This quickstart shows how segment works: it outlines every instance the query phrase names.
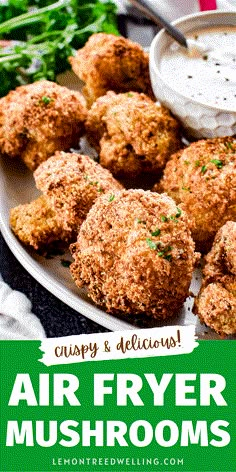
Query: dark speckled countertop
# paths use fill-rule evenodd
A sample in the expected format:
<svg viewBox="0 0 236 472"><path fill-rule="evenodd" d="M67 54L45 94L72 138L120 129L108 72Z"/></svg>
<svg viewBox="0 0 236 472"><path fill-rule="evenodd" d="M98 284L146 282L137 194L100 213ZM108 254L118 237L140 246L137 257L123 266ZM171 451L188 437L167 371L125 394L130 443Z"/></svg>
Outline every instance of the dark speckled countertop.
<svg viewBox="0 0 236 472"><path fill-rule="evenodd" d="M55 337L72 335L85 333L100 332L104 332L108 330L81 315L59 300L38 283L20 264L11 252L0 233L0 272L5 282L9 284L12 289L21 291L29 298L32 303L32 311L40 320L48 337Z"/></svg>

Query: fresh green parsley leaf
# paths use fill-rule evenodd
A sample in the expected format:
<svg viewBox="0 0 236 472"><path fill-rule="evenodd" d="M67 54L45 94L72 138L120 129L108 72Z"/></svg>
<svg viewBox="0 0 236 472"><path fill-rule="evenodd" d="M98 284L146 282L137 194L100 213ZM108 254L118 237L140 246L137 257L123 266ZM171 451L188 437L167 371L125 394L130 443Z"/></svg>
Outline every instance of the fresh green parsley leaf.
<svg viewBox="0 0 236 472"><path fill-rule="evenodd" d="M64 0L0 0L0 39L17 40L17 44L11 43L6 47L1 48L0 55L0 97L5 95L16 86L34 82L41 79L45 79L55 81L57 74L69 69L68 57L73 55L79 48L83 47L91 34L102 32L118 35L116 11L117 7L112 0ZM45 105L49 104L48 100Z"/></svg>

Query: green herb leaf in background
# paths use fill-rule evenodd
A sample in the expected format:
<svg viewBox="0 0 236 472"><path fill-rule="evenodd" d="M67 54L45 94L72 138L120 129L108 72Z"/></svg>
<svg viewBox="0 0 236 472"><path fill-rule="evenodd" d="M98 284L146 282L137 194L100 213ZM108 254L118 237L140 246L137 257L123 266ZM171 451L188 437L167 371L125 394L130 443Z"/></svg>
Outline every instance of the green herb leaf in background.
<svg viewBox="0 0 236 472"><path fill-rule="evenodd" d="M6 95L9 91L19 85L30 83L40 79L56 80L56 75L70 68L67 57L74 55L75 51L83 46L91 34L101 32L118 34L116 19L116 6L111 0L60 0L56 2L52 2L45 0L12 0L4 1L0 0L0 96Z"/></svg>

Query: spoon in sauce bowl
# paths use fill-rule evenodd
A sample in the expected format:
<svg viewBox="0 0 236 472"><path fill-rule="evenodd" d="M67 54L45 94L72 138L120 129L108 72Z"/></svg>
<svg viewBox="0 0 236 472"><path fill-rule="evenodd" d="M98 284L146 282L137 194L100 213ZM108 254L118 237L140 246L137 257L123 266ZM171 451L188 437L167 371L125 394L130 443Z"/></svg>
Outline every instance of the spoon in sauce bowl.
<svg viewBox="0 0 236 472"><path fill-rule="evenodd" d="M133 5L147 17L153 21L158 26L165 29L168 34L183 47L187 50L188 54L193 57L201 57L209 51L209 47L203 44L192 39L187 39L180 30L175 27L162 16L153 5L149 4L148 0L129 0Z"/></svg>

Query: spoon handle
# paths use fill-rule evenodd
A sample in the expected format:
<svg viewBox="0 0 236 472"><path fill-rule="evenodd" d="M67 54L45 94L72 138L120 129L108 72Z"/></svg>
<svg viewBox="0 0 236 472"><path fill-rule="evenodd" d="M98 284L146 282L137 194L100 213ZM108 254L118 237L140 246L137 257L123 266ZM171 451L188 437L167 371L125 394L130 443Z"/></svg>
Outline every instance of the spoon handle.
<svg viewBox="0 0 236 472"><path fill-rule="evenodd" d="M185 36L176 28L170 23L166 20L157 12L156 8L154 8L146 1L148 0L129 0L134 6L160 27L164 27L164 28L168 34L176 40L180 45L186 47L184 48L188 48L187 42Z"/></svg>

